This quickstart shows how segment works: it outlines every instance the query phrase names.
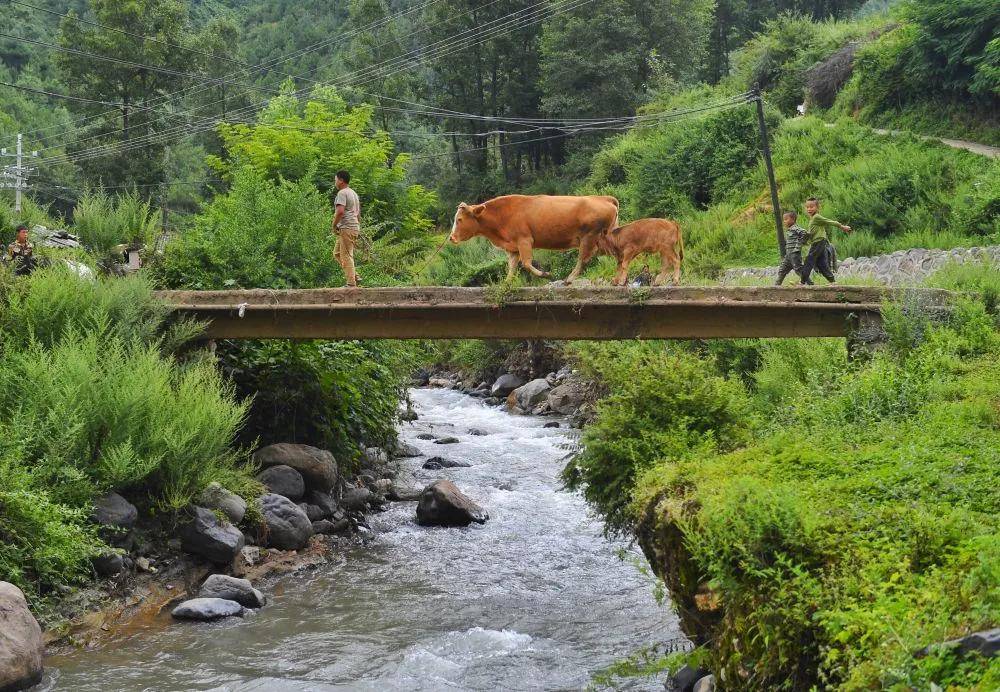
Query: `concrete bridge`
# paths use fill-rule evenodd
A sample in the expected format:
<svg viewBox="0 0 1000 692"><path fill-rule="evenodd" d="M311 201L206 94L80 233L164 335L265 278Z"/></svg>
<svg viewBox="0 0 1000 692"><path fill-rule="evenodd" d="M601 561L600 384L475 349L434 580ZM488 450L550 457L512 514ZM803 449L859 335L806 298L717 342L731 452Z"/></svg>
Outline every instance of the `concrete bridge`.
<svg viewBox="0 0 1000 692"><path fill-rule="evenodd" d="M207 322L207 339L439 339L462 338L506 339L535 338L559 340L674 339L776 337L861 337L881 331L881 304L906 294L924 304L944 306L948 292L928 289L896 289L848 286L785 287L666 287L631 289L611 287L552 286L514 289L492 288L419 287L357 289L166 291L157 294L178 312Z"/></svg>

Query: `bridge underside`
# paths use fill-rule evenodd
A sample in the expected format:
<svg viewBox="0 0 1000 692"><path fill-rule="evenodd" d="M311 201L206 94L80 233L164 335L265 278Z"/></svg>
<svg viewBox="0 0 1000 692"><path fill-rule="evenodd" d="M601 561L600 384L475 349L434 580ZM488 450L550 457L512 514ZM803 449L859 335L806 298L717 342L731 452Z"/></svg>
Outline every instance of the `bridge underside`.
<svg viewBox="0 0 1000 692"><path fill-rule="evenodd" d="M430 287L289 290L163 291L158 294L179 313L208 322L206 338L223 339L345 339L538 338L562 340L669 339L761 337L841 337L851 335L859 326L879 323L881 302L899 293L890 289L863 287L668 287L639 289L555 286L517 289ZM922 300L941 304L945 294L939 291L919 291Z"/></svg>

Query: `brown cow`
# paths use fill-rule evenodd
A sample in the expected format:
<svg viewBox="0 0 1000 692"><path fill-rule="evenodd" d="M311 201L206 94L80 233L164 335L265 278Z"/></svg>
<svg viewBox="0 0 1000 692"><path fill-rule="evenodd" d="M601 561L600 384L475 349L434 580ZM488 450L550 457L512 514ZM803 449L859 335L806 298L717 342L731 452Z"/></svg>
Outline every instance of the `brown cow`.
<svg viewBox="0 0 1000 692"><path fill-rule="evenodd" d="M628 267L632 260L640 254L649 253L659 254L661 258L661 268L653 283L658 286L664 283L671 267L673 268L673 284L679 284L681 264L683 258L683 243L681 231L677 223L667 219L647 218L614 229L609 233L602 236L599 246L601 254L614 256L619 263L612 284L624 285L627 279Z"/></svg>
<svg viewBox="0 0 1000 692"><path fill-rule="evenodd" d="M450 239L455 244L481 235L508 254L508 279L513 278L519 259L522 266L534 275L543 277L550 276L532 265L532 253L534 249L566 250L578 247L580 252L577 265L566 279L567 283L572 282L595 253L600 238L617 225L618 200L609 196L538 196L510 195L496 198L479 205L460 204L456 213Z"/></svg>

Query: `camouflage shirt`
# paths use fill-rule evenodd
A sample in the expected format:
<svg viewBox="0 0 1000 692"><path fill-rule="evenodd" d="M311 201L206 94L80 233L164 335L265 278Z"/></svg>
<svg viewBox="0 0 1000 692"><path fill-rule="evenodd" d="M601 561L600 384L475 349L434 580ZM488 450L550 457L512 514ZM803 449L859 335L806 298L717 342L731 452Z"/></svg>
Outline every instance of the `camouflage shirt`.
<svg viewBox="0 0 1000 692"><path fill-rule="evenodd" d="M32 257L33 251L33 243L27 242L23 245L15 241L9 244L7 248L7 253L5 259L11 260L18 259L26 259Z"/></svg>
<svg viewBox="0 0 1000 692"><path fill-rule="evenodd" d="M797 252L801 251L807 232L807 231L797 224L794 224L785 231L786 242L786 252Z"/></svg>

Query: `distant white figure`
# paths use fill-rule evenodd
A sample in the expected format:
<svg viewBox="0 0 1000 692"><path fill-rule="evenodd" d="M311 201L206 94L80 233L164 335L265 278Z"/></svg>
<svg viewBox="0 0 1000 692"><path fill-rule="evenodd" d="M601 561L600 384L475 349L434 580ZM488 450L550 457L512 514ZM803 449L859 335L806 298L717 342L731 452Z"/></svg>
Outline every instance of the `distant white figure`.
<svg viewBox="0 0 1000 692"><path fill-rule="evenodd" d="M802 116L805 115L806 111L806 103L801 103L803 104L799 104L796 108L798 115Z"/></svg>

